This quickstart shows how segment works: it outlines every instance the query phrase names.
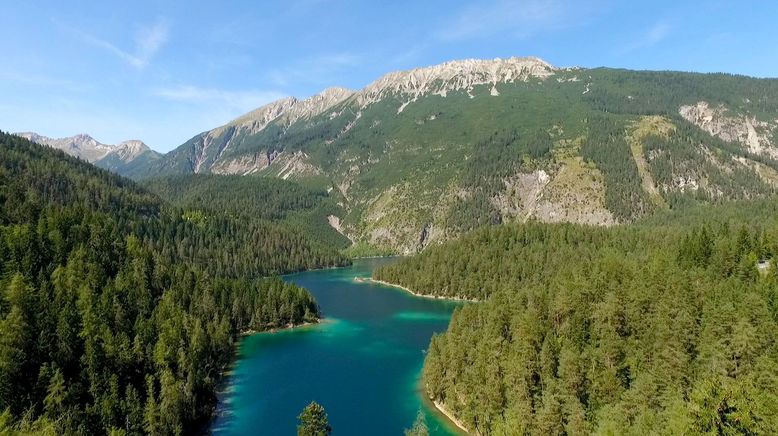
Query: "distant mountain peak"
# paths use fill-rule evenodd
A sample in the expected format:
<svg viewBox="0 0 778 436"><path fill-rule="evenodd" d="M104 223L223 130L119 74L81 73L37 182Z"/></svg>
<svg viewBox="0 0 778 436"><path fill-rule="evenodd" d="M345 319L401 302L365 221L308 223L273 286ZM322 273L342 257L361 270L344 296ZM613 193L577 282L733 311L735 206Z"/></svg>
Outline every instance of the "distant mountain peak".
<svg viewBox="0 0 778 436"><path fill-rule="evenodd" d="M262 106L230 122L224 127L231 126L239 126L248 128L253 132L261 131L268 123L281 115L298 102L297 98L291 97L285 97Z"/></svg>
<svg viewBox="0 0 778 436"><path fill-rule="evenodd" d="M247 129L253 133L259 132L273 121L283 117L287 125L293 123L299 119L312 117L320 114L328 109L353 95L354 91L339 87L330 87L317 94L303 100L292 97L287 97L271 102L240 117L230 122L226 125L216 129L220 133L225 127L236 126Z"/></svg>
<svg viewBox="0 0 778 436"><path fill-rule="evenodd" d="M99 161L111 155L118 157L121 161L128 162L133 160L150 149L146 144L139 140L128 140L116 145L104 144L99 142L90 135L86 133L80 133L69 137L57 138L53 138L32 132L21 132L15 134L38 144L45 145L61 150L69 154L80 158L92 163Z"/></svg>
<svg viewBox="0 0 778 436"><path fill-rule="evenodd" d="M133 160L142 154L150 150L150 148L141 140L134 139L121 142L115 146L113 151L121 160L126 162Z"/></svg>
<svg viewBox="0 0 778 436"><path fill-rule="evenodd" d="M101 143L86 133L81 133L70 137L58 138L52 138L32 132L24 132L16 134L33 142L59 149L69 154L83 159L89 162L94 162L104 157L113 150L113 146Z"/></svg>

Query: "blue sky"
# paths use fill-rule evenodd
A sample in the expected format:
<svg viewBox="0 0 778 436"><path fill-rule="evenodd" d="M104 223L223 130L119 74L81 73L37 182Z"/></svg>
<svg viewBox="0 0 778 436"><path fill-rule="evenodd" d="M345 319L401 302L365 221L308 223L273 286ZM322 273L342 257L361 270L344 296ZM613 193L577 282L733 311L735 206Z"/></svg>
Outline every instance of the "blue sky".
<svg viewBox="0 0 778 436"><path fill-rule="evenodd" d="M778 1L632 1L586 0L384 1L326 0L248 1L57 1L5 0L0 18L0 129L7 131L33 131L55 137L87 132L106 144L137 137L159 151L171 150L198 132L210 129L265 103L284 96L306 97L332 85L359 89L388 71L435 64L454 59L536 55L558 66L605 66L653 70L718 71L765 77L778 77Z"/></svg>

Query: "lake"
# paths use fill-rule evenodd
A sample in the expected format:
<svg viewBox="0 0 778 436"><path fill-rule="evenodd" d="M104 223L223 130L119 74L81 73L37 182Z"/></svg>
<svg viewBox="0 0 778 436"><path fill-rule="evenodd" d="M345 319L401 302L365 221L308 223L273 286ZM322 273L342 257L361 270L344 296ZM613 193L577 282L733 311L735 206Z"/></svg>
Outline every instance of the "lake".
<svg viewBox="0 0 778 436"><path fill-rule="evenodd" d="M237 358L221 397L219 414L212 429L215 435L296 435L297 415L313 399L326 408L334 435L402 435L403 429L411 427L419 409L425 413L431 435L457 435L456 428L426 402L419 390L419 379L426 349L433 333L445 331L453 311L460 303L416 297L402 290L368 282L355 282L354 277L369 277L374 269L394 259L357 259L352 267L304 272L285 276L285 280L306 288L316 297L325 319L322 323L279 332L254 334L241 339Z"/></svg>

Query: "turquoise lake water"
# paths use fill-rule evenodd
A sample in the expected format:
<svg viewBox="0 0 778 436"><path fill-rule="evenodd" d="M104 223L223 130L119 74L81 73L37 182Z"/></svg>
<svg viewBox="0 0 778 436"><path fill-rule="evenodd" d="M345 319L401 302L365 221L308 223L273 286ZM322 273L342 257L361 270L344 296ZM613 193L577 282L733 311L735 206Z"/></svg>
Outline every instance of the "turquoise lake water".
<svg viewBox="0 0 778 436"><path fill-rule="evenodd" d="M457 435L455 427L425 404L419 390L419 378L426 349L433 333L445 331L452 313L459 303L416 297L397 289L376 284L355 282L354 277L369 277L373 269L394 259L362 259L347 268L313 271L289 275L284 278L311 291L319 303L325 318L323 323L275 333L262 333L246 337L240 342L237 360L222 397L219 414L212 429L215 435L296 435L297 414L313 399L327 410L334 435L402 435L403 429L411 427L419 409L425 413L431 435Z"/></svg>

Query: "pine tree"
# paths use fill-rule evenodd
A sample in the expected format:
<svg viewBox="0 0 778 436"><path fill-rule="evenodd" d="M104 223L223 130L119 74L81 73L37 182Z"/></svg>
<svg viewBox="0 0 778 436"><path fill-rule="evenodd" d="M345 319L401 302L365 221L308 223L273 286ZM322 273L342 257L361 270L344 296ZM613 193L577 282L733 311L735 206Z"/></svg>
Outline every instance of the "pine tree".
<svg viewBox="0 0 778 436"><path fill-rule="evenodd" d="M326 413L323 407L314 401L312 401L309 405L305 407L301 414L298 416L299 424L297 428L297 436L329 436L332 430Z"/></svg>

